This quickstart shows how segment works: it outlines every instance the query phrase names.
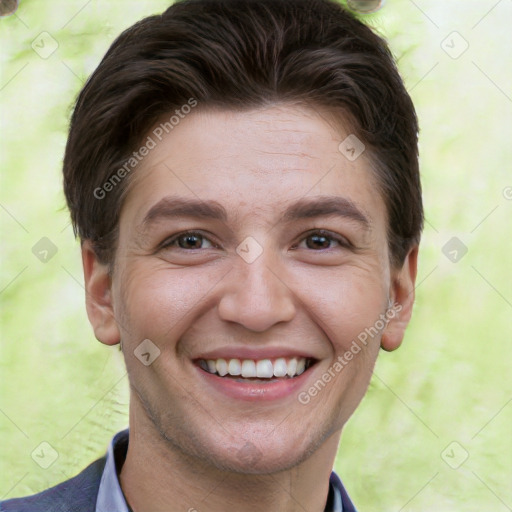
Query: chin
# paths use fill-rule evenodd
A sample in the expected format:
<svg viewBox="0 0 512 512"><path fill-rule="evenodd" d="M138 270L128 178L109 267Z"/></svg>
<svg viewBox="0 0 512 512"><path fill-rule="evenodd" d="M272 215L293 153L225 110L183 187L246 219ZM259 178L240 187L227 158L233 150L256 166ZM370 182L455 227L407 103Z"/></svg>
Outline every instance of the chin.
<svg viewBox="0 0 512 512"><path fill-rule="evenodd" d="M290 432L283 429L280 436L262 435L255 435L251 438L246 434L242 440L239 436L239 442L230 442L225 439L204 439L202 444L206 447L210 444L210 449L205 449L201 454L202 461L221 470L241 474L249 474L258 475L273 474L288 470L299 465L312 455L322 442L310 433L291 437Z"/></svg>
<svg viewBox="0 0 512 512"><path fill-rule="evenodd" d="M296 452L283 454L272 454L268 451L262 452L254 447L251 443L248 443L237 452L231 452L224 454L219 454L221 457L209 458L209 462L214 465L218 469L239 474L264 475L273 474L288 470L300 464L306 457L304 454L300 454Z"/></svg>

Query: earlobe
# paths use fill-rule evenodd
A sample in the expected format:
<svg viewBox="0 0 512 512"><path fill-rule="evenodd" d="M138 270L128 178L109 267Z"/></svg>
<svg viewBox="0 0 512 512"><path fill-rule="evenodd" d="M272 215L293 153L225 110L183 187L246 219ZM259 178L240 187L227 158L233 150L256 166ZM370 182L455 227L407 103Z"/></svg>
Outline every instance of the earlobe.
<svg viewBox="0 0 512 512"><path fill-rule="evenodd" d="M415 298L415 285L417 272L418 252L418 246L414 246L409 252L404 261L402 268L392 274L391 292L390 294L391 304L387 316L389 320L387 325L384 330L381 340L381 347L387 351L392 351L396 349L400 346L411 317Z"/></svg>
<svg viewBox="0 0 512 512"><path fill-rule="evenodd" d="M86 296L86 307L89 320L93 328L96 338L101 342L107 345L114 345L120 342L120 333L114 316L111 289L111 278L109 272L108 266L98 261L97 257L90 241L87 240L82 243L82 258Z"/></svg>

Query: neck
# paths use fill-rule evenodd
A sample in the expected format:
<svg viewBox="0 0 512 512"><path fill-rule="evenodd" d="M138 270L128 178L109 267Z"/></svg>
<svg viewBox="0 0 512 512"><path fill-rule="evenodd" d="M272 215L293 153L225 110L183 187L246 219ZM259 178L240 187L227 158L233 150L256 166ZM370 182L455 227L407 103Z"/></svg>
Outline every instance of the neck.
<svg viewBox="0 0 512 512"><path fill-rule="evenodd" d="M185 511L194 512L224 512L228 509L241 510L245 512L297 512L305 510L313 512L324 512L329 486L329 477L333 466L341 431L337 431L330 437L307 459L290 469L268 474L241 474L206 465L204 461L183 452L159 434L152 423L130 411L130 436L127 456L120 475L120 484L130 506L134 512L143 512L149 510L153 512Z"/></svg>

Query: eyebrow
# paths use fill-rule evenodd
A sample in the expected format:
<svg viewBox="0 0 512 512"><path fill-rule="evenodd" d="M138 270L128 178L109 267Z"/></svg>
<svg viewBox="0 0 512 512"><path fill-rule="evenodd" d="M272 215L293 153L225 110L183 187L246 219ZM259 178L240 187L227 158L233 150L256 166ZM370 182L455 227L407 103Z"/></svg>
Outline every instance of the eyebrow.
<svg viewBox="0 0 512 512"><path fill-rule="evenodd" d="M216 219L226 222L228 217L225 209L217 201L204 201L171 196L167 196L162 199L153 206L146 214L141 224L141 227L146 227L163 219L183 216L190 217Z"/></svg>
<svg viewBox="0 0 512 512"><path fill-rule="evenodd" d="M324 216L340 216L357 222L367 229L370 227L370 222L360 209L349 199L336 196L318 196L311 198L303 198L290 205L280 219L286 222ZM147 228L152 224L165 219L183 216L195 218L207 218L227 222L228 215L224 207L216 201L184 198L168 195L152 206L145 216L140 226L142 228Z"/></svg>
<svg viewBox="0 0 512 512"><path fill-rule="evenodd" d="M291 221L326 216L338 216L355 221L367 229L370 229L370 221L356 205L356 204L347 198L336 196L317 196L312 198L304 198L294 203L287 209L282 217L284 221Z"/></svg>

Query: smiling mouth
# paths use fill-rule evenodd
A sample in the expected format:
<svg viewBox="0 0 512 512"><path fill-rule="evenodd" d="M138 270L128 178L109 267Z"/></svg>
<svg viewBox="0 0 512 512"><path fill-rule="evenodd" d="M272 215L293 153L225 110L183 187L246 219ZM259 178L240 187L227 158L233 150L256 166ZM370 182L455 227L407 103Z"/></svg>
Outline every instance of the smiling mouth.
<svg viewBox="0 0 512 512"><path fill-rule="evenodd" d="M279 379L292 379L298 377L315 364L315 360L311 358L295 357L289 358L281 357L279 358L255 360L251 359L225 359L221 358L217 359L199 359L195 361L196 365L206 372L220 377L234 379L240 382L270 382Z"/></svg>

